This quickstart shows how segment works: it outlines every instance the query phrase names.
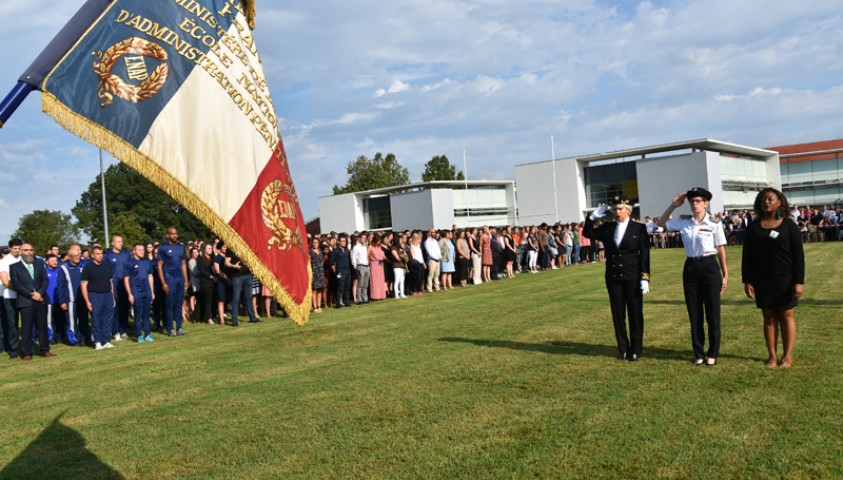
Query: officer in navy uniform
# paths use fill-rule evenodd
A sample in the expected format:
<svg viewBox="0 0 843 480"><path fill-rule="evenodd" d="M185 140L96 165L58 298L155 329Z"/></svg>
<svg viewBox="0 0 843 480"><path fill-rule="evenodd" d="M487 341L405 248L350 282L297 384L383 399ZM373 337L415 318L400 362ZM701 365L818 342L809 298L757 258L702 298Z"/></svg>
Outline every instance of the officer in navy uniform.
<svg viewBox="0 0 843 480"><path fill-rule="evenodd" d="M695 367L704 363L709 366L716 365L720 347L720 295L726 290L728 275L725 248L727 242L722 223L711 219L707 211L712 195L707 189L696 187L676 196L661 217L655 222L669 231L678 231L681 236L687 257L683 271L683 284L687 310L689 315ZM683 204L687 198L692 214L692 219L670 219L671 213ZM704 352L705 334L703 316L708 326L709 348Z"/></svg>
<svg viewBox="0 0 843 480"><path fill-rule="evenodd" d="M605 215L610 208L602 203L586 220L582 234L592 240L598 240L604 243L606 261L605 279L609 297L618 349L618 360L636 361L642 355L643 333L643 295L649 293L650 265L649 238L645 224L631 220L632 202L627 196L616 196L611 200L612 206L611 211L615 221L604 223L595 229L594 222ZM627 331L625 315L629 322L629 335Z"/></svg>

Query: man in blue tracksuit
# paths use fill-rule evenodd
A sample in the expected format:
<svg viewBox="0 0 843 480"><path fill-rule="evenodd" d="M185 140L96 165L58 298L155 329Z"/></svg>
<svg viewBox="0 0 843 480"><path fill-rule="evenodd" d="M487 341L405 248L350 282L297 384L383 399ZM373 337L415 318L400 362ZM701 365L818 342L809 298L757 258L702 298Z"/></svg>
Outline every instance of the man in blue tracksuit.
<svg viewBox="0 0 843 480"><path fill-rule="evenodd" d="M123 287L128 293L129 303L133 306L134 318L134 325L138 343L153 342L153 338L150 334L150 313L153 296L153 289L152 262L145 257L145 244L139 243L133 247L133 257L126 266Z"/></svg>
<svg viewBox="0 0 843 480"><path fill-rule="evenodd" d="M123 285L123 279L125 275L125 270L127 265L132 258L132 254L128 249L123 248L124 240L120 235L114 235L111 240L112 248L105 252L103 261L111 265L113 274L113 281L116 300L116 308L111 332L114 341L121 341L127 338L128 321L130 305L127 292Z"/></svg>
<svg viewBox="0 0 843 480"><path fill-rule="evenodd" d="M55 292L57 287L58 269L58 257L52 253L48 253L45 258L45 269L48 282L47 291L47 317L48 339L52 345L58 344L58 339L63 332L63 323L58 319L62 318L58 315L59 308L55 302L56 297Z"/></svg>
<svg viewBox="0 0 843 480"><path fill-rule="evenodd" d="M61 310L64 318L65 340L70 345L86 346L91 339L91 332L89 326L89 311L81 294L81 276L85 265L81 258L81 249L79 245L72 245L68 250L68 260L59 266L55 298L55 303Z"/></svg>
<svg viewBox="0 0 843 480"><path fill-rule="evenodd" d="M189 286L188 282L185 249L184 245L178 241L178 233L176 228L170 227L167 231L167 241L159 245L158 252L158 274L166 297L165 318L165 330L169 332L169 336L184 335L185 333L182 328L183 314L183 307L186 288Z"/></svg>

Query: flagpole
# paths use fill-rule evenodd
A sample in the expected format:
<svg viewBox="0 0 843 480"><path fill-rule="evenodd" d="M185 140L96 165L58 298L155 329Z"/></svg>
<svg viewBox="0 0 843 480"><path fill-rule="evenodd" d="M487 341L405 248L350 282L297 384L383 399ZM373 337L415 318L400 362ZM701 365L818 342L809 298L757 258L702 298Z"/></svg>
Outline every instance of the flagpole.
<svg viewBox="0 0 843 480"><path fill-rule="evenodd" d="M553 185L554 203L555 219L555 223L559 222L558 204L557 191L557 183L555 165L555 148L553 135L551 135L551 150L552 156L551 161L552 169Z"/></svg>
<svg viewBox="0 0 843 480"><path fill-rule="evenodd" d="M466 151L464 148L463 152L464 164L464 184L465 188L464 193L464 197L466 208L467 218L467 222L466 227L469 228L470 226L470 207L468 199L468 188L467 165L467 160Z"/></svg>
<svg viewBox="0 0 843 480"><path fill-rule="evenodd" d="M28 95L35 88L25 82L19 81L13 89L0 103L0 129L15 112Z"/></svg>
<svg viewBox="0 0 843 480"><path fill-rule="evenodd" d="M102 203L103 211L104 229L105 239L102 241L104 250L107 246L107 245L110 240L109 233L108 218L107 214L106 197L106 188L104 174L104 170L103 153L100 147L99 152L100 171L102 192Z"/></svg>

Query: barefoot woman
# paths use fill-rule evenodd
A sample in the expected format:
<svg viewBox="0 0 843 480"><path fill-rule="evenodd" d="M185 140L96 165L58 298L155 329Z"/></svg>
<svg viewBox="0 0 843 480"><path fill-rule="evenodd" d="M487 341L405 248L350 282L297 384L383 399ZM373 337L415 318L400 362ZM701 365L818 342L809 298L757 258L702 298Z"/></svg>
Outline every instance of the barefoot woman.
<svg viewBox="0 0 843 480"><path fill-rule="evenodd" d="M743 247L742 272L747 297L756 299L756 306L762 310L764 321L764 335L769 354L766 366L788 368L793 365L792 354L796 331L794 316L794 309L804 290L804 255L799 227L788 217L789 207L784 194L774 188L764 188L757 196L754 203L756 219L747 229ZM779 364L777 353L778 331L782 334L783 354Z"/></svg>

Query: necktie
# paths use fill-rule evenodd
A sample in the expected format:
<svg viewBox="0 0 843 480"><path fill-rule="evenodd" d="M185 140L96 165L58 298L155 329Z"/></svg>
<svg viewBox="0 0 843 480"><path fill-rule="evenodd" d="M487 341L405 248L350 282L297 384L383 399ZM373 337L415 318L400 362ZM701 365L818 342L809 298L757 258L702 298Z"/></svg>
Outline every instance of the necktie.
<svg viewBox="0 0 843 480"><path fill-rule="evenodd" d="M31 277L34 279L34 269L32 264L30 263L26 263L25 261L25 265Z"/></svg>

